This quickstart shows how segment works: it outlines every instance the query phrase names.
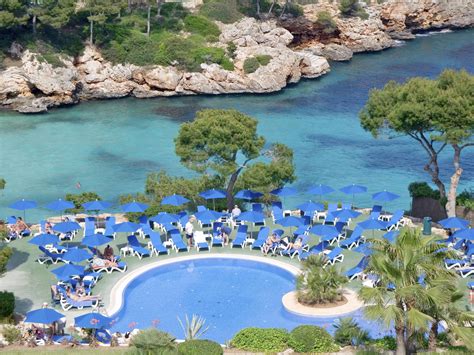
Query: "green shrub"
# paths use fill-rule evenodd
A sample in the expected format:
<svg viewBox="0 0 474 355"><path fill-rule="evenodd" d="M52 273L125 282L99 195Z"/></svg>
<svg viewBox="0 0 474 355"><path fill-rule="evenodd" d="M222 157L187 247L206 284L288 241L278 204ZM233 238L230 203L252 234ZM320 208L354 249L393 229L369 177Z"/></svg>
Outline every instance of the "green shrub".
<svg viewBox="0 0 474 355"><path fill-rule="evenodd" d="M295 328L290 332L289 343L290 347L297 352L334 352L339 350L338 346L335 344L333 339L329 333L324 329L320 327L309 325L303 325Z"/></svg>
<svg viewBox="0 0 474 355"><path fill-rule="evenodd" d="M21 340L22 336L21 331L14 326L4 326L2 332L2 334L4 338L9 344L13 344L16 343Z"/></svg>
<svg viewBox="0 0 474 355"><path fill-rule="evenodd" d="M93 192L82 192L84 193L76 194L66 194L65 199L66 201L70 201L76 206L72 209L70 209L66 210L66 213L79 213L85 211L81 204L91 201L97 200L101 200L101 198L97 193Z"/></svg>
<svg viewBox="0 0 474 355"><path fill-rule="evenodd" d="M0 319L8 319L12 317L14 312L15 304L15 298L13 293L11 292L5 291L1 291L0 294Z"/></svg>
<svg viewBox="0 0 474 355"><path fill-rule="evenodd" d="M369 335L367 331L363 330L353 318L341 318L335 325L334 323L334 328L336 328L334 335L334 339L336 343L342 346L355 345L362 344L369 340Z"/></svg>
<svg viewBox="0 0 474 355"><path fill-rule="evenodd" d="M242 14L238 11L237 0L206 0L200 9L199 13L203 16L207 17L214 20L220 21L227 24L236 22L242 18Z"/></svg>
<svg viewBox="0 0 474 355"><path fill-rule="evenodd" d="M256 58L258 62L261 66L264 66L268 65L272 58L272 56L268 55L258 55L254 58Z"/></svg>
<svg viewBox="0 0 474 355"><path fill-rule="evenodd" d="M175 353L176 349L175 338L168 333L160 331L155 328L149 328L151 329L141 330L131 339L130 346L143 353L156 354L162 354Z"/></svg>
<svg viewBox="0 0 474 355"><path fill-rule="evenodd" d="M245 328L236 334L231 341L232 346L242 350L257 352L261 351L264 352L278 352L286 350L289 336L287 331L285 329L273 328Z"/></svg>
<svg viewBox="0 0 474 355"><path fill-rule="evenodd" d="M199 34L206 37L209 36L213 36L217 38L221 34L220 30L216 24L207 18L203 16L197 15L187 15L184 20L185 29L190 32L194 33Z"/></svg>
<svg viewBox="0 0 474 355"><path fill-rule="evenodd" d="M388 336L384 336L383 338L375 339L370 343L378 350L396 350L397 344L396 345L396 340L394 337Z"/></svg>
<svg viewBox="0 0 474 355"><path fill-rule="evenodd" d="M8 247L3 247L0 251L0 275L6 272L6 268L9 260L13 253L13 252L12 248ZM1 230L0 237L2 238L1 241L8 233L8 232L6 228L2 228Z"/></svg>
<svg viewBox="0 0 474 355"><path fill-rule="evenodd" d="M367 19L368 15L366 11L360 6L359 1L360 0L341 0L339 8L342 15L348 17L358 17L362 19Z"/></svg>
<svg viewBox="0 0 474 355"><path fill-rule="evenodd" d="M335 32L337 29L337 25L335 21L332 17L331 14L326 11L322 11L318 13L318 17L316 23L322 27L323 27L323 32L327 34L331 34Z"/></svg>
<svg viewBox="0 0 474 355"><path fill-rule="evenodd" d="M302 6L292 3L288 3L286 11L288 13L295 17L298 17L303 15L304 13Z"/></svg>
<svg viewBox="0 0 474 355"><path fill-rule="evenodd" d="M235 43L233 42L229 42L227 45L227 55L231 58L235 58L236 54L237 47Z"/></svg>
<svg viewBox="0 0 474 355"><path fill-rule="evenodd" d="M223 355L223 349L220 344L209 340L202 340L196 339L198 340L189 340L179 344L178 347L178 354L183 355L199 355L203 354L210 355Z"/></svg>
<svg viewBox="0 0 474 355"><path fill-rule="evenodd" d="M260 64L256 57L250 57L245 59L243 67L245 73L247 74L254 73L260 66Z"/></svg>
<svg viewBox="0 0 474 355"><path fill-rule="evenodd" d="M456 199L456 204L460 206L463 206L472 210L474 210L474 190L465 190L459 194Z"/></svg>
<svg viewBox="0 0 474 355"><path fill-rule="evenodd" d="M426 182L412 182L408 187L409 192L411 197L413 198L422 197L427 197L437 199L441 198L440 197L439 191L437 190L432 189Z"/></svg>

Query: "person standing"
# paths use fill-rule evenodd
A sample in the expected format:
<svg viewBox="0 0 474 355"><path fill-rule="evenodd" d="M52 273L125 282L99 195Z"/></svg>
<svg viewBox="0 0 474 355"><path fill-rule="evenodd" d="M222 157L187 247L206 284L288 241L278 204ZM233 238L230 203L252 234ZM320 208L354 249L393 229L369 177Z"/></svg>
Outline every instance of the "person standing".
<svg viewBox="0 0 474 355"><path fill-rule="evenodd" d="M238 218L240 216L241 212L241 211L238 205L235 205L231 212L232 217L234 220Z"/></svg>
<svg viewBox="0 0 474 355"><path fill-rule="evenodd" d="M194 227L193 222L195 221L195 217L193 216L191 216L188 220L188 221L185 225L185 234L188 241L188 246L191 247L193 246L193 235Z"/></svg>

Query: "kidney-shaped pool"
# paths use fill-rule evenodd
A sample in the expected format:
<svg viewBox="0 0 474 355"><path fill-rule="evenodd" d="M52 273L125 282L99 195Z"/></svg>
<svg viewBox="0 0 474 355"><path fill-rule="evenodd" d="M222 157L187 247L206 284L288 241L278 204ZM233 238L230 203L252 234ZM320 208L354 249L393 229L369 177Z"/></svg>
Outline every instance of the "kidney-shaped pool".
<svg viewBox="0 0 474 355"><path fill-rule="evenodd" d="M157 325L159 329L169 332L178 338L183 338L183 331L179 325L178 316L184 323L185 315L191 316L196 314L206 319L206 325L210 327L204 337L223 343L244 327L278 327L290 330L301 324L310 324L322 326L332 333L332 324L336 318L324 318L304 317L287 312L282 305L282 295L295 289L295 275L286 269L264 262L234 258L219 258L213 257L181 261L158 266L137 276L124 288L122 308L112 317L116 320L111 330L125 332L133 328L146 328ZM350 315L375 336L379 335L377 325L366 321L362 316L361 310Z"/></svg>

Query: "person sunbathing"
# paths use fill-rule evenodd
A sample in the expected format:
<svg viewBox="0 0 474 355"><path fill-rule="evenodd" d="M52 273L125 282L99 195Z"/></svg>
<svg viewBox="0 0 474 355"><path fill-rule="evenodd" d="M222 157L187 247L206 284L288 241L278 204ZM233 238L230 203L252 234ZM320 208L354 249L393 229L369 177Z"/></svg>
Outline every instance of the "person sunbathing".
<svg viewBox="0 0 474 355"><path fill-rule="evenodd" d="M75 301L81 302L84 301L97 301L101 299L100 295L94 296L90 295L84 295L80 296L75 293L72 293L71 289L68 289L66 292L67 297Z"/></svg>
<svg viewBox="0 0 474 355"><path fill-rule="evenodd" d="M97 270L95 269L100 269L105 267L109 268L110 267L116 267L118 266L117 262L105 259L100 258L96 255L94 255L91 265L92 269Z"/></svg>
<svg viewBox="0 0 474 355"><path fill-rule="evenodd" d="M270 237L268 237L262 249L263 253L267 256L268 252L277 246L278 246L279 240L279 236L278 238L277 234L273 233Z"/></svg>
<svg viewBox="0 0 474 355"><path fill-rule="evenodd" d="M285 250L300 249L301 249L303 245L302 244L302 239L301 237L297 237L294 242L289 242L285 249Z"/></svg>
<svg viewBox="0 0 474 355"><path fill-rule="evenodd" d="M20 235L25 232L30 230L28 226L23 220L21 217L18 217L16 222L13 228L14 228L14 232L15 230L19 236Z"/></svg>

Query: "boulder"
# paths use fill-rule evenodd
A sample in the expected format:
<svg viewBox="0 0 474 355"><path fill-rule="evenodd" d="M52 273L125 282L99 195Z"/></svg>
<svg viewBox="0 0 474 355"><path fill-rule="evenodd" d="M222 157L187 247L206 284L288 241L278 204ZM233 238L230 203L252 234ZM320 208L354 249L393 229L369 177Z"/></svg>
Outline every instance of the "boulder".
<svg viewBox="0 0 474 355"><path fill-rule="evenodd" d="M138 82L142 82L141 78L145 82L152 88L162 90L166 90L170 91L175 90L179 83L182 77L182 73L173 67L158 67L148 71L142 72L138 72L135 76L138 80Z"/></svg>

